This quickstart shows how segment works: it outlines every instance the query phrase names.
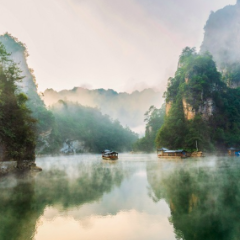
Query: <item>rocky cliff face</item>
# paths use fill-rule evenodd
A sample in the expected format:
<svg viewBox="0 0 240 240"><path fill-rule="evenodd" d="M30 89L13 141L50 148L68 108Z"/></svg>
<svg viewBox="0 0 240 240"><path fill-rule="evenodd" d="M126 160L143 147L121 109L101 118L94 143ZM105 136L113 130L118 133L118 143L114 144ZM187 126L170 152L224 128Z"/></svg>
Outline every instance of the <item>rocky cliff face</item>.
<svg viewBox="0 0 240 240"><path fill-rule="evenodd" d="M89 149L86 148L85 145L84 141L75 140L71 140L67 139L63 144L62 148L60 150L61 153L69 154L70 153L76 153L89 152Z"/></svg>
<svg viewBox="0 0 240 240"><path fill-rule="evenodd" d="M182 101L183 103L183 108L185 119L190 120L194 119L197 113L201 115L204 120L207 120L213 115L214 111L214 104L212 99L210 98L206 99L199 107L197 111L195 110L191 104L187 103L186 99L184 97Z"/></svg>
<svg viewBox="0 0 240 240"><path fill-rule="evenodd" d="M167 102L166 103L166 116L170 115L169 114L170 108L171 110L172 103L173 102L169 101Z"/></svg>
<svg viewBox="0 0 240 240"><path fill-rule="evenodd" d="M185 98L182 99L183 107L183 108L185 119L190 120L194 119L195 115L196 115L196 112L190 104L188 103L187 102Z"/></svg>

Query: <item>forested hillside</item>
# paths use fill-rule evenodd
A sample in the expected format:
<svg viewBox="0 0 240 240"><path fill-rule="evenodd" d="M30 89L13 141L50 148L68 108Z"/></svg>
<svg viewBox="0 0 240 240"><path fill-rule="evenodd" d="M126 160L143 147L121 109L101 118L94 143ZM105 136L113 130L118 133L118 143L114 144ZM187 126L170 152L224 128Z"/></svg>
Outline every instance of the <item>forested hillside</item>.
<svg viewBox="0 0 240 240"><path fill-rule="evenodd" d="M106 90L104 89L99 89L91 90L79 87L76 87L71 90L63 90L58 92L51 89L47 89L44 93L43 99L46 105L50 106L60 100L67 101L76 102L84 106L95 107L99 108L103 114L109 115L114 119L118 119L120 123L124 126L129 126L130 128L139 132L143 129L144 121L144 113L148 110L151 105L155 106L159 108L163 102L162 93L154 90L155 89L146 89L142 91L135 91L131 93L121 92L119 93L111 89Z"/></svg>
<svg viewBox="0 0 240 240"><path fill-rule="evenodd" d="M17 103L26 114L30 121L29 126L36 126L29 131L24 132L24 128L25 124L22 122L21 117L14 116L15 112L9 111L9 105L7 111L4 117L8 115L14 118L10 121L1 120L4 127L2 129L6 134L10 136L9 140L1 138L3 142L7 142L9 146L16 143L12 140L18 136L19 144L21 145L16 145L14 149L19 149L12 156L18 157L18 155L27 158L26 154L21 153L20 147L26 147L24 141L30 141L27 137L32 138L28 149L35 149L35 142L37 145L37 153L51 153L96 152L100 152L104 149L114 149L117 151L128 151L132 149L132 145L137 139L137 135L127 128L122 126L118 120L115 120L114 115L110 110L107 111L108 115L103 115L99 109L95 108L87 107L62 100L51 106L51 109L47 109L43 101L37 91L37 85L33 70L28 67L27 60L28 54L26 46L8 33L0 37L0 42L2 42L2 53L14 67L6 70L11 71L18 70L16 77L11 86L12 90L10 94L17 93L16 98ZM12 95L2 94L3 102ZM11 132L13 128L19 129L18 132L21 136ZM4 80L5 71L2 77L2 82ZM0 113L4 114L4 108ZM128 113L122 113L125 117ZM4 91L4 84L1 89ZM33 158L34 150L31 153ZM15 75L15 72L10 73ZM28 136L25 134L31 134Z"/></svg>
<svg viewBox="0 0 240 240"><path fill-rule="evenodd" d="M100 152L105 149L112 149L118 151L128 151L132 150L132 145L137 139L137 135L128 128L124 128L117 120L112 120L108 115L104 115L96 108L85 107L77 103L65 102L61 100L58 103L53 105L50 109L55 118L55 125L53 133L49 138L49 152L54 152L60 148L62 148L61 152ZM65 147L61 147L64 140Z"/></svg>
<svg viewBox="0 0 240 240"><path fill-rule="evenodd" d="M151 152L156 150L156 145L155 141L157 133L159 129L163 124L164 123L165 111L165 105L164 103L160 109L156 108L155 106L151 106L148 111L144 114L145 118L144 120L146 124L145 131L145 136L139 139L138 140L138 141L134 143L133 148L134 151L147 152Z"/></svg>
<svg viewBox="0 0 240 240"><path fill-rule="evenodd" d="M228 147L240 146L240 123L239 119L240 115L240 88L233 89L226 86L222 79L222 75L217 70L216 65L212 57L209 53L197 54L195 49L185 48L182 53L179 60L179 65L174 78L170 78L165 96L166 100L167 115L163 124L158 133L156 141L159 147L182 148L195 150L197 141L200 149L211 151L219 149L223 150Z"/></svg>
<svg viewBox="0 0 240 240"><path fill-rule="evenodd" d="M27 61L28 54L27 47L16 38L8 33L0 36L0 40L6 49L6 51L10 54L9 58L17 64L21 72L22 79L16 83L20 91L27 95L29 101L26 103L32 112L32 116L37 120L37 135L41 134L48 131L52 128L53 122L53 117L52 113L47 110L44 103L38 94L37 89L37 85L33 70L28 66Z"/></svg>
<svg viewBox="0 0 240 240"><path fill-rule="evenodd" d="M18 90L17 83L22 80L21 71L17 65L12 61L3 44L0 42L0 161L15 160L21 161L22 160L35 160L35 152L36 138L35 134L36 130L35 125L36 121L31 115L31 113L26 104L28 99L26 95Z"/></svg>
<svg viewBox="0 0 240 240"><path fill-rule="evenodd" d="M184 49L179 60L179 65L174 78L169 79L168 87L165 94L166 100L166 111L167 115L165 119L164 124L158 132L156 141L158 146L163 146L171 148L184 148L194 150L196 147L196 141L201 150L223 150L229 147L240 147L240 123L239 119L240 113L240 40L239 36L240 26L240 3L238 0L235 6L227 6L215 12L212 12L205 26L204 40L199 54L193 49L188 48Z"/></svg>

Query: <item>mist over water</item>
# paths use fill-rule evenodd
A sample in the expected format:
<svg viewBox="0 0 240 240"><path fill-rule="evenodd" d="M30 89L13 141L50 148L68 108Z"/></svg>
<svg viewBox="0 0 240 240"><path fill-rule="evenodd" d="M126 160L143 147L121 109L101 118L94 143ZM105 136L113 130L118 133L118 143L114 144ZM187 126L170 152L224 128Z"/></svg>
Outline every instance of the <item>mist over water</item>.
<svg viewBox="0 0 240 240"><path fill-rule="evenodd" d="M238 239L240 221L237 210L240 206L240 160L236 158L219 158L213 157L198 159L176 160L168 160L158 159L156 154L120 154L120 159L116 162L103 161L99 155L88 154L67 156L43 157L36 160L38 166L44 169L42 173L16 176L9 176L1 179L0 185L1 193L0 198L1 202L0 209L0 239L25 240L31 239L42 240L58 239L62 240L87 239L138 239L142 240L149 239L200 239Z"/></svg>

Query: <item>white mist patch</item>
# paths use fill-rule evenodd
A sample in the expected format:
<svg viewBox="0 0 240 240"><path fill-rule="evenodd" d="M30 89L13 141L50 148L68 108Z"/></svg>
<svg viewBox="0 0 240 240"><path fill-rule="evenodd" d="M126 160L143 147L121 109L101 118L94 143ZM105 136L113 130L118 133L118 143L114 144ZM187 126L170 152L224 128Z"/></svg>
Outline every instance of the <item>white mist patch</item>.
<svg viewBox="0 0 240 240"><path fill-rule="evenodd" d="M139 177L146 178L147 174L146 171L140 171L135 174L135 175Z"/></svg>

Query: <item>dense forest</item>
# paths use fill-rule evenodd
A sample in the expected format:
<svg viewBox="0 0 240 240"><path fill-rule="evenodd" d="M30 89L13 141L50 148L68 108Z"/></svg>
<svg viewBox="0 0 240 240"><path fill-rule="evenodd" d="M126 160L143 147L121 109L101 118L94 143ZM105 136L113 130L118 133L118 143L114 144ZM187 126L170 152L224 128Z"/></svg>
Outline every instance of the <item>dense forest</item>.
<svg viewBox="0 0 240 240"><path fill-rule="evenodd" d="M144 120L144 114L149 107L149 106L153 105L159 108L163 102L162 93L151 88L140 91L133 91L132 93L122 92L117 92L111 89L88 89L81 87L74 87L73 89L69 90L56 91L52 89L47 89L43 92L43 96L42 98L47 107L52 105L56 103L61 100L72 102L76 102L82 105L95 108L96 107L100 109L103 114L111 115L111 118L119 120L123 126L127 126L135 130L142 128Z"/></svg>
<svg viewBox="0 0 240 240"><path fill-rule="evenodd" d="M206 150L210 151L219 150L223 150L229 147L240 147L240 124L239 120L240 112L240 103L239 99L240 93L240 46L239 38L240 4L238 0L237 5L227 6L215 12L212 12L204 28L205 31L204 38L201 48L200 53L196 53L195 49L185 48L180 56L178 68L174 78L169 79L167 90L165 94L167 114L163 125L158 132L156 140L158 147L163 146L171 148L183 148L191 150L196 150L196 141L201 150Z"/></svg>
<svg viewBox="0 0 240 240"><path fill-rule="evenodd" d="M67 145L63 151L70 152L100 152L105 149L114 149L117 151L128 151L132 149L132 145L137 139L137 134L133 133L128 127L124 128L117 120L113 120L107 115L103 115L99 109L87 107L81 105L77 103L67 102L60 99L58 103L51 106L50 110L53 114L55 120L52 132L47 139L49 148L45 146L44 151L49 153L58 151L62 146L63 141Z"/></svg>
<svg viewBox="0 0 240 240"><path fill-rule="evenodd" d="M27 101L28 99L26 95L18 90L17 84L22 78L21 71L17 65L10 58L10 54L8 54L3 44L0 43L0 108L0 156L1 160L35 160L35 153L36 137L35 139L36 120L31 116L31 112L27 106Z"/></svg>
<svg viewBox="0 0 240 240"><path fill-rule="evenodd" d="M151 152L155 150L156 150L156 145L155 141L158 130L162 126L164 122L165 112L165 106L164 103L160 109L159 109L153 106L150 107L148 111L144 114L145 118L144 120L146 124L145 131L145 136L139 139L134 143L133 148L134 151L139 152L137 151L144 152Z"/></svg>
<svg viewBox="0 0 240 240"><path fill-rule="evenodd" d="M36 134L37 153L99 152L106 148L110 148L119 151L127 151L131 150L151 152L157 147L167 147L173 149L183 148L192 151L197 147L201 150L213 151L230 147L240 147L240 125L239 121L240 111L239 90L240 82L240 48L237 33L240 29L238 28L240 4L238 3L234 6L228 6L210 15L205 27L205 33L204 40L199 54L194 48L185 48L180 56L177 70L174 77L169 79L167 90L165 94L166 103L159 109L157 93L150 89L142 92L135 92L131 94L123 93L119 94L112 90L97 89L91 90L80 88L58 92L49 89L40 97L37 91L37 86L33 70L28 67L27 62L28 53L25 45L8 33L0 37L0 41L6 49L6 55L11 62L19 62L18 67L21 71L21 76L14 83L14 93L16 97L22 96L22 100L17 102L28 115L32 131L32 140ZM140 139L127 127L123 127L120 123L124 123L132 128L137 127L144 117L146 125L144 137ZM146 100L152 97L148 107ZM48 109L45 105L43 99L48 103ZM161 97L159 93L159 105L161 102ZM150 109L144 114L147 108Z"/></svg>
<svg viewBox="0 0 240 240"><path fill-rule="evenodd" d="M203 54L199 54L193 49L187 47L183 51L179 60L179 65L174 78L169 79L167 90L165 94L168 111L163 125L158 132L156 140L158 147L183 148L191 150L196 150L196 140L200 149L205 150L212 151L220 149L223 150L229 147L236 147L240 145L240 124L239 120L240 112L240 89L234 89L230 88L223 82L221 73L217 71L216 65L211 55L207 52Z"/></svg>
<svg viewBox="0 0 240 240"><path fill-rule="evenodd" d="M31 110L33 118L37 120L36 130L37 129L36 135L38 135L46 131L48 131L50 126L52 126L54 122L52 112L48 111L43 101L39 95L37 91L37 84L36 79L34 75L34 71L28 66L27 61L28 54L27 47L21 42L10 34L6 32L6 34L0 36L0 41L4 46L6 50L9 54L9 59L16 63L21 72L21 77L22 75L21 81L17 81L16 84L19 91L23 93L28 97L29 101L26 102L27 107Z"/></svg>
<svg viewBox="0 0 240 240"><path fill-rule="evenodd" d="M20 159L34 159L36 146L36 154L54 153L93 152L100 152L104 149L114 149L117 151L127 151L132 150L132 145L137 139L137 135L128 128L121 125L118 121L111 118L111 111L108 112L110 116L102 114L99 109L90 107L85 107L77 103L60 100L48 110L37 91L37 83L32 69L30 69L27 63L28 52L26 46L8 33L0 36L1 47L0 51L1 57L0 81L1 87L0 103L1 144L0 148L1 156L1 160Z"/></svg>

